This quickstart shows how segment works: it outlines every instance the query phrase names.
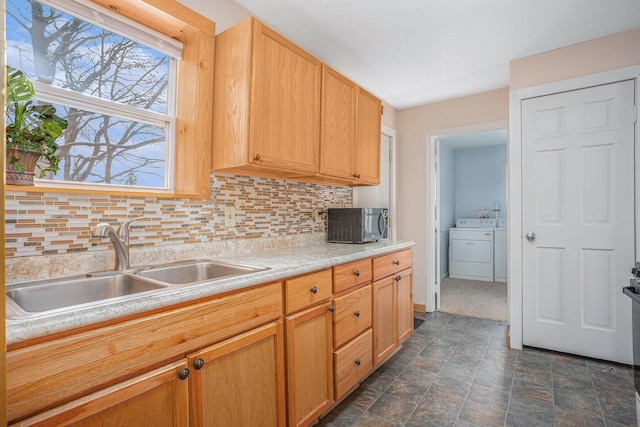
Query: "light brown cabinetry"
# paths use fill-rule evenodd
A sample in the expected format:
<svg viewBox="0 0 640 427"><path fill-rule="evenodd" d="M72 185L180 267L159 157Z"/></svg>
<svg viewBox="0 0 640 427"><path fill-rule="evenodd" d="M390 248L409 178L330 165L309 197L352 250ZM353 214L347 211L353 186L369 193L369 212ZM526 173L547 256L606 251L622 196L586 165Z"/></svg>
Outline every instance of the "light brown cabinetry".
<svg viewBox="0 0 640 427"><path fill-rule="evenodd" d="M216 39L214 83L212 164L213 169L233 173L353 186L379 184L381 115L382 109L380 100L251 16L219 34Z"/></svg>
<svg viewBox="0 0 640 427"><path fill-rule="evenodd" d="M347 181L354 185L378 185L380 178L380 136L381 104L379 99L364 90L348 79L326 65L323 65L322 105L320 155L320 175Z"/></svg>
<svg viewBox="0 0 640 427"><path fill-rule="evenodd" d="M320 109L321 63L317 59L255 19L251 17L217 35L216 40L214 85L214 104L213 169L218 170L287 178L318 173L318 164Z"/></svg>
<svg viewBox="0 0 640 427"><path fill-rule="evenodd" d="M278 321L261 327L189 355L188 360L191 373L189 378L191 402L191 426L286 426L284 378L284 342L282 322Z"/></svg>
<svg viewBox="0 0 640 427"><path fill-rule="evenodd" d="M378 365L394 352L399 345L410 336L413 331L412 259L412 251L408 249L373 259L373 335L374 365Z"/></svg>
<svg viewBox="0 0 640 427"><path fill-rule="evenodd" d="M173 427L185 427L189 426L188 385L186 373L186 360L182 360L104 389L22 421L17 426L52 426L56 425L97 426L111 425L135 427L145 425ZM184 379L180 378L181 371Z"/></svg>
<svg viewBox="0 0 640 427"><path fill-rule="evenodd" d="M288 426L307 426L313 424L318 417L333 404L332 314L331 309L331 269L291 279L285 281L286 319L285 317Z"/></svg>
<svg viewBox="0 0 640 427"><path fill-rule="evenodd" d="M333 319L334 341L334 370L335 396L336 400L340 399L370 373L373 366L372 347L372 310L371 259L365 259L333 267L334 285L334 314Z"/></svg>
<svg viewBox="0 0 640 427"><path fill-rule="evenodd" d="M54 408L81 399L97 390L103 390L113 384L123 383L135 377L145 378L153 368L183 359L189 353L236 336L282 318L282 285L278 282L165 311L148 315L34 344L9 350L7 354L7 373L8 421L13 422L37 414L49 408ZM127 416L134 420L153 410L154 400L158 395L147 395L133 405L117 403L120 408L127 408ZM95 405L104 404L104 414L110 413L112 400L99 399ZM144 406L148 400L150 407Z"/></svg>

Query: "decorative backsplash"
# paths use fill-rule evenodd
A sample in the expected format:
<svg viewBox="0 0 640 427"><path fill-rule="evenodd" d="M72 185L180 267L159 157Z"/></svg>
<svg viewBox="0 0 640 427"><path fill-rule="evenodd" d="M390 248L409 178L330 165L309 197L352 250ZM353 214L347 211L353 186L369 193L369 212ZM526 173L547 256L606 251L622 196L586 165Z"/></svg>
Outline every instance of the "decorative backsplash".
<svg viewBox="0 0 640 427"><path fill-rule="evenodd" d="M66 254L80 252L110 250L111 243L107 239L91 238L89 229L98 222L118 223L137 216L146 216L145 220L132 223L130 241L132 247L141 247L187 243L202 243L229 240L279 237L325 232L326 221L315 223L312 210L339 207L352 203L352 192L350 188L320 185L281 180L220 174L211 174L211 199L190 199L143 196L112 195L51 192L7 191L5 199L6 238L5 249L7 258L42 255ZM236 227L225 228L224 205L235 206Z"/></svg>

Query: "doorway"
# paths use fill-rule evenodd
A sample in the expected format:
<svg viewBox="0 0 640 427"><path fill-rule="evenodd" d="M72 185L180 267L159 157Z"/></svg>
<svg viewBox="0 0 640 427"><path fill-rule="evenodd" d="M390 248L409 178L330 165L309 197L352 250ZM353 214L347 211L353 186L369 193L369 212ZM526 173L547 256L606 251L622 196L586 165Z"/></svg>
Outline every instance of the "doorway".
<svg viewBox="0 0 640 427"><path fill-rule="evenodd" d="M439 267L439 311L503 321L508 321L506 258L506 193L506 150L507 130L503 129L466 133L440 137L436 143L437 198L435 217L440 231L437 236L436 263Z"/></svg>
<svg viewBox="0 0 640 427"><path fill-rule="evenodd" d="M427 213L425 220L427 225L426 248L426 262L428 274L426 282L426 311L435 311L442 308L442 282L448 275L450 229L455 226L456 216L476 217L476 211L485 208L491 218L495 218L494 212L495 202L499 201L501 218L506 218L507 201L506 196L506 156L502 153L502 158L493 169L492 174L498 173L500 184L505 189L499 195L491 194L479 195L465 188L458 193L460 211L456 214L455 199L455 173L452 165L455 157L454 150L477 149L501 145L504 154L506 148L507 120L436 131L427 135L427 163L431 165L430 172L428 176ZM467 175L466 185L472 186L482 181L477 179L467 180L474 177L473 166L481 164L473 153L469 152L461 155L461 164L468 162L473 167L460 169L460 176ZM474 306L473 302L463 294L456 302L462 305ZM493 263L493 228L491 234L491 263ZM501 238L507 235L506 229L502 231ZM477 196L484 198L479 202Z"/></svg>

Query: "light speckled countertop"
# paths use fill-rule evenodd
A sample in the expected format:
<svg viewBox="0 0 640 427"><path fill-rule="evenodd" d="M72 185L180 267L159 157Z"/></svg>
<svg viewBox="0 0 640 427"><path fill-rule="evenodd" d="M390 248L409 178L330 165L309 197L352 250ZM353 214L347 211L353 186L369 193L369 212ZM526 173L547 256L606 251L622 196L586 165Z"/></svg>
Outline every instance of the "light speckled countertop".
<svg viewBox="0 0 640 427"><path fill-rule="evenodd" d="M52 334L143 312L165 307L251 286L275 281L315 271L364 258L373 257L412 247L415 242L407 241L383 241L358 245L329 243L270 250L248 254L223 256L207 259L213 259L257 266L269 267L269 269L251 273L243 276L221 279L211 283L203 283L180 287L176 286L129 296L125 299L107 300L94 304L77 308L54 310L40 314L6 319L6 334L7 344L12 344Z"/></svg>

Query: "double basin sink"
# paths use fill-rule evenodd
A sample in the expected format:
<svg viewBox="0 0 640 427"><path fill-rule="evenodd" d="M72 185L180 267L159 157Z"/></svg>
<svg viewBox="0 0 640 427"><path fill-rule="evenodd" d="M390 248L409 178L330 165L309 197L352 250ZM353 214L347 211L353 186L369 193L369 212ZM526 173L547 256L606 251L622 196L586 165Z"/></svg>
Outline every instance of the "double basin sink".
<svg viewBox="0 0 640 427"><path fill-rule="evenodd" d="M208 260L192 260L151 267L143 267L122 272L106 272L66 278L40 280L9 284L6 289L9 313L19 317L91 304L107 300L124 299L134 294L180 286L211 282L267 269L269 268Z"/></svg>

